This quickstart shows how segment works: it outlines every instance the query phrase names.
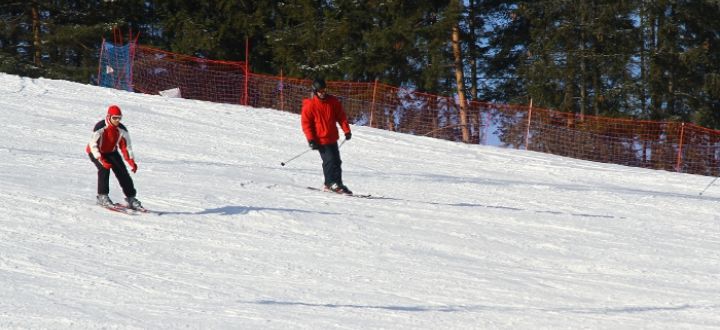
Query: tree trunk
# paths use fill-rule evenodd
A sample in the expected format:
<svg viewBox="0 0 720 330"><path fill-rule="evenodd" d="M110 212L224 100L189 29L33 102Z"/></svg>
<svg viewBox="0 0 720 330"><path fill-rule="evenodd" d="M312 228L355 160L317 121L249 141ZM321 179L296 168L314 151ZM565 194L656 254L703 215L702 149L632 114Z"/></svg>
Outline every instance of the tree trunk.
<svg viewBox="0 0 720 330"><path fill-rule="evenodd" d="M41 57L41 49L40 26L40 22L38 10L38 6L36 2L33 2L31 10L32 14L32 27L33 35L34 63L38 66L42 66Z"/></svg>
<svg viewBox="0 0 720 330"><path fill-rule="evenodd" d="M640 24L640 81L639 95L641 106L641 111L642 117L640 118L646 119L650 118L647 104L648 84L648 77L646 60L647 54L646 44L648 38L647 31L650 29L646 26L647 20L647 13L645 7L645 1L640 1L640 12L639 16ZM645 161L645 154L643 154L643 161Z"/></svg>
<svg viewBox="0 0 720 330"><path fill-rule="evenodd" d="M460 14L462 11L462 3L458 0L457 5L460 10L458 12L458 21L452 26L452 45L454 57L454 63L458 97L461 130L462 134L462 141L465 143L469 143L470 137L467 116L467 104L464 91L465 89L464 82L464 78L461 47L460 40L460 28L459 24L460 18Z"/></svg>
<svg viewBox="0 0 720 330"><path fill-rule="evenodd" d="M581 9L580 12L580 37L579 42L580 54L579 58L580 62L580 77L579 81L580 87L580 98L579 102L581 115L586 115L587 93L587 87L586 83L587 79L586 64L586 51L585 47L586 39L586 26L585 17L588 9L584 7L585 2L583 0L579 5Z"/></svg>
<svg viewBox="0 0 720 330"><path fill-rule="evenodd" d="M477 27L475 18L476 14L476 7L475 0L469 0L469 24L470 34L468 42L469 61L471 68L471 83L470 98L476 101L479 99L478 94L477 57L478 59L477 48L478 48L476 44L477 40L477 36L476 31Z"/></svg>

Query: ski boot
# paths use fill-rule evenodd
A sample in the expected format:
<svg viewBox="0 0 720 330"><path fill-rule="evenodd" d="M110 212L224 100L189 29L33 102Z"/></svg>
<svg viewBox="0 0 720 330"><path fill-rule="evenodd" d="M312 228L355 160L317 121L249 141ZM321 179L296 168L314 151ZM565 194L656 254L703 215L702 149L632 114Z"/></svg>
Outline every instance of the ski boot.
<svg viewBox="0 0 720 330"><path fill-rule="evenodd" d="M144 209L140 201L134 197L128 197L125 199L127 203L127 207L134 210L142 210Z"/></svg>
<svg viewBox="0 0 720 330"><path fill-rule="evenodd" d="M348 195L352 195L353 193L344 185L336 183L334 183L329 186L325 185L324 187L324 191L331 191L340 194Z"/></svg>
<svg viewBox="0 0 720 330"><path fill-rule="evenodd" d="M100 194L102 195L97 195L97 204L104 207L110 207L114 206L114 205L113 201L109 198L109 196L105 194Z"/></svg>

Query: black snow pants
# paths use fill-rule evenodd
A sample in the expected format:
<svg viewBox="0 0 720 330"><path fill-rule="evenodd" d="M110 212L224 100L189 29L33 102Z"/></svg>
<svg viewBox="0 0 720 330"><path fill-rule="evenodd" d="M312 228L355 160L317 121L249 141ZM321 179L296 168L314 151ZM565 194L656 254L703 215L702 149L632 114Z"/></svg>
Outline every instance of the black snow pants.
<svg viewBox="0 0 720 330"><path fill-rule="evenodd" d="M322 163L324 178L324 184L329 187L334 183L343 186L342 177L342 171L341 166L342 162L340 157L339 148L337 143L322 145L318 148L323 163Z"/></svg>
<svg viewBox="0 0 720 330"><path fill-rule="evenodd" d="M136 197L136 192L133 182L119 152L115 151L115 152L101 154L103 158L112 165L112 170L119 183L122 188L123 192L126 197ZM98 169L98 176L97 191L98 195L105 195L109 194L109 182L110 170L104 168L100 162L89 152L89 157Z"/></svg>

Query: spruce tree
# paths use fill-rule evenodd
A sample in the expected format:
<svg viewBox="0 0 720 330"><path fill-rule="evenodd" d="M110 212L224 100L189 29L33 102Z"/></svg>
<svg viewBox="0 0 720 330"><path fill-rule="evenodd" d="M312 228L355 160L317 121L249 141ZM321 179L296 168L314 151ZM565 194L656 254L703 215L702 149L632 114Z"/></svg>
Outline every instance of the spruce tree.
<svg viewBox="0 0 720 330"><path fill-rule="evenodd" d="M42 75L42 71L39 64L35 63L33 43L32 16L33 8L38 6L36 2L29 3L25 1L10 1L0 4L0 71L8 73L37 77Z"/></svg>

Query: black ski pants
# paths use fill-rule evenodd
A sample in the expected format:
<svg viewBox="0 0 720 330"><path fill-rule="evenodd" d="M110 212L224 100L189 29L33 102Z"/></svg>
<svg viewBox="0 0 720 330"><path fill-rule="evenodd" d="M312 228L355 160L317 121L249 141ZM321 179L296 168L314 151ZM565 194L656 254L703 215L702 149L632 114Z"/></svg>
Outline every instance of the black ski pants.
<svg viewBox="0 0 720 330"><path fill-rule="evenodd" d="M136 197L136 192L133 182L119 152L115 151L115 152L101 154L103 158L112 165L112 170L119 183L122 188L123 192L126 197ZM104 168L100 162L89 152L89 159L94 163L98 170L98 174L97 193L100 195L105 195L109 194L109 182L110 170Z"/></svg>
<svg viewBox="0 0 720 330"><path fill-rule="evenodd" d="M340 157L339 148L337 143L322 145L318 148L323 163L322 163L324 178L324 184L329 187L334 183L341 185L343 185L342 178L342 171L341 166L342 162Z"/></svg>

